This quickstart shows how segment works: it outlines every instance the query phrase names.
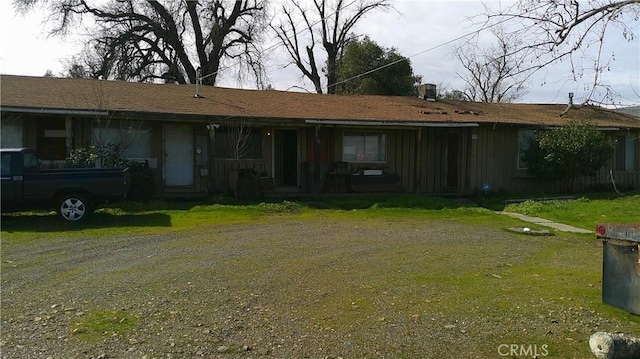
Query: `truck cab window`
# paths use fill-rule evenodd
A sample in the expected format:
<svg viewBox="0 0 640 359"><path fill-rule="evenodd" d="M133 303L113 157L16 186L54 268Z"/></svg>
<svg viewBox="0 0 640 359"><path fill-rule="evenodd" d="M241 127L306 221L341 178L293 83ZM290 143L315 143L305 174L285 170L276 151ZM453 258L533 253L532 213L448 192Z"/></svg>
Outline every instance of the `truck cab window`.
<svg viewBox="0 0 640 359"><path fill-rule="evenodd" d="M9 176L11 173L11 154L2 154L1 159L1 176Z"/></svg>
<svg viewBox="0 0 640 359"><path fill-rule="evenodd" d="M38 170L39 168L39 161L36 153L32 152L25 152L24 155L24 163L23 161L25 173L26 172L33 172Z"/></svg>

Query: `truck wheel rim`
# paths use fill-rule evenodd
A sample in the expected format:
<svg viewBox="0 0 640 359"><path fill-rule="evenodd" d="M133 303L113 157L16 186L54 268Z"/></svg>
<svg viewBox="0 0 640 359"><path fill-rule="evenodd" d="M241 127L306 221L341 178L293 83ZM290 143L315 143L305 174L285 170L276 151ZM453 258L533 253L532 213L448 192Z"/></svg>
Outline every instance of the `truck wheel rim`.
<svg viewBox="0 0 640 359"><path fill-rule="evenodd" d="M76 198L69 198L64 201L61 206L61 213L65 220L75 221L80 219L84 216L86 209L84 203L80 200Z"/></svg>

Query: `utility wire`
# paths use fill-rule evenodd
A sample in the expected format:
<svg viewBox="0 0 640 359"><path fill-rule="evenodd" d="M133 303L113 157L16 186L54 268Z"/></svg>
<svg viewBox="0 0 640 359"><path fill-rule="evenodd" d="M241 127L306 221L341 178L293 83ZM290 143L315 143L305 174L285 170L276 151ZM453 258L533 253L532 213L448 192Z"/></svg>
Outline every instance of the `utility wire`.
<svg viewBox="0 0 640 359"><path fill-rule="evenodd" d="M491 28L507 22L509 17L495 23L490 23L457 37L439 44L398 60L392 62L367 71L329 86L336 86L356 79L367 75L410 59L444 46L448 45L477 33ZM336 13L334 12L324 17L311 24L314 26ZM307 27L295 33L296 36L307 31L312 31L312 28ZM239 109L244 113L244 108L240 108L239 106L227 104L219 101L215 101L218 103L232 106ZM202 79L212 76L220 71L219 70L210 74L199 77ZM280 43L277 43L266 48L264 51L272 49L280 45ZM238 117L242 115L234 115L223 118L227 120ZM355 3L358 0L354 0L344 7L347 8ZM231 67L230 66L222 70L224 70Z"/></svg>
<svg viewBox="0 0 640 359"><path fill-rule="evenodd" d="M480 32L494 27L500 25L509 21L510 17L506 17L498 22L487 24L479 28L457 37L424 50L414 54L407 57L402 58L392 62L367 71L347 79L340 81L334 84L328 86L336 86L356 79L370 74L383 69L408 60L434 50L441 47L448 45L457 41L468 37L472 35ZM535 10L542 8L542 4L539 7L534 9Z"/></svg>

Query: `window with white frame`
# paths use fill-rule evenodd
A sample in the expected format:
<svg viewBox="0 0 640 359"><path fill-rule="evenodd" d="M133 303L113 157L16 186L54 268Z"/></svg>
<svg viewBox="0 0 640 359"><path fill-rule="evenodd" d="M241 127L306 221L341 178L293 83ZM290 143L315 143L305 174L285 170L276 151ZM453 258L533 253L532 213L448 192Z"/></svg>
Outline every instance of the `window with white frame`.
<svg viewBox="0 0 640 359"><path fill-rule="evenodd" d="M629 134L616 137L615 166L615 171L636 171L638 168L637 164L638 162L638 138L632 135Z"/></svg>
<svg viewBox="0 0 640 359"><path fill-rule="evenodd" d="M529 129L518 130L518 141L517 164L517 169L527 169L527 165L524 160L524 156L526 152L531 146L531 142L534 138L534 131Z"/></svg>
<svg viewBox="0 0 640 359"><path fill-rule="evenodd" d="M384 132L370 131L345 131L343 137L343 161L350 162L386 162L386 135Z"/></svg>
<svg viewBox="0 0 640 359"><path fill-rule="evenodd" d="M140 122L131 122L111 123L106 126L96 122L92 129L92 145L99 147L103 147L111 145L115 145L121 153L124 158L146 158L150 157L150 133L149 129L144 128Z"/></svg>

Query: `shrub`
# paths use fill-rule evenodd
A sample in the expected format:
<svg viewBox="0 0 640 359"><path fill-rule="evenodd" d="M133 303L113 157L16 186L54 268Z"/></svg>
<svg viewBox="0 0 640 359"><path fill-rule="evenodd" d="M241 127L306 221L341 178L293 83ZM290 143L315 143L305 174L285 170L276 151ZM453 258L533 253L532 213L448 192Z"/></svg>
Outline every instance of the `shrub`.
<svg viewBox="0 0 640 359"><path fill-rule="evenodd" d="M70 154L66 159L66 168L91 168L95 167L96 161L98 157L95 147L92 146L88 148L79 148L71 150Z"/></svg>
<svg viewBox="0 0 640 359"><path fill-rule="evenodd" d="M100 148L92 146L85 148L78 148L72 150L66 160L66 167L71 168L91 168L95 167L98 160L103 168L130 168L128 170L131 182L131 188L127 196L134 199L148 199L153 193L154 187L152 174L147 164L124 158L120 153L117 146L111 144Z"/></svg>
<svg viewBox="0 0 640 359"><path fill-rule="evenodd" d="M529 173L541 179L562 179L563 193L574 191L575 181L578 176L592 176L610 159L615 148L615 141L598 130L597 126L588 121L568 120L566 124L558 129L537 131L529 149L524 153L524 160L527 164Z"/></svg>

